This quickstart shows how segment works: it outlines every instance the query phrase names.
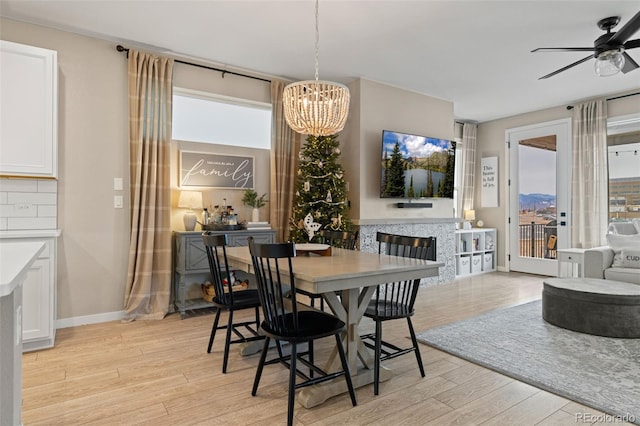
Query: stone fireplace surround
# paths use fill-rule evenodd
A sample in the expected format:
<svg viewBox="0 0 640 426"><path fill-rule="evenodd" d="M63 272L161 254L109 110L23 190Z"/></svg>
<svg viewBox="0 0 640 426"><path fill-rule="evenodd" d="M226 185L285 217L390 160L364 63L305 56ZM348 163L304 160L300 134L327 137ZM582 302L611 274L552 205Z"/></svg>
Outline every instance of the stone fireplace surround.
<svg viewBox="0 0 640 426"><path fill-rule="evenodd" d="M423 279L421 285L424 286L448 283L455 279L455 237L456 223L461 220L454 218L421 218L417 219L381 219L353 220L359 229L359 247L361 251L378 253L378 244L376 240L376 232L383 232L410 236L427 237L432 236L436 237L437 247L437 261L445 263L444 267L440 268L439 276Z"/></svg>

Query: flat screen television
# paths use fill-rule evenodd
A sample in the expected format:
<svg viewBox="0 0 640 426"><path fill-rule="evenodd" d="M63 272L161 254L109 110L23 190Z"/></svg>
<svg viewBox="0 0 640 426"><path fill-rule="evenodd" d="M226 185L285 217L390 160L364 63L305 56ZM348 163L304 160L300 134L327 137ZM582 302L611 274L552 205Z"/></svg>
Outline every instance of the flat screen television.
<svg viewBox="0 0 640 426"><path fill-rule="evenodd" d="M454 187L455 149L455 142L448 140L408 134L383 129L382 136L381 179L380 192L380 198L453 198Z"/></svg>

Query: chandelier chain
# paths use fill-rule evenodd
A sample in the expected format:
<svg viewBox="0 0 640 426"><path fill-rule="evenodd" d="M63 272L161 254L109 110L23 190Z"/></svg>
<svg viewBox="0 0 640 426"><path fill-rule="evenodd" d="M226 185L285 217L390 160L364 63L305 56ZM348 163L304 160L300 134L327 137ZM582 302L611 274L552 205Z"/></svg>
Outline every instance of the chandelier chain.
<svg viewBox="0 0 640 426"><path fill-rule="evenodd" d="M315 5L315 62L315 80L318 81L319 79L319 2L320 1L316 0Z"/></svg>

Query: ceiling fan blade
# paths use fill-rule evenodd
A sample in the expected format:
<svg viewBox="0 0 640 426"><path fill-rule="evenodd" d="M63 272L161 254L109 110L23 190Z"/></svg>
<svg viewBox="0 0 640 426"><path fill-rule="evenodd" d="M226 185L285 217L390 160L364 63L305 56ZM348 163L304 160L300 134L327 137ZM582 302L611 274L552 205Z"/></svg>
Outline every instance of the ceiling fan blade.
<svg viewBox="0 0 640 426"><path fill-rule="evenodd" d="M630 40L624 43L624 49L627 50L634 48L640 47L640 39L633 39L635 40Z"/></svg>
<svg viewBox="0 0 640 426"><path fill-rule="evenodd" d="M638 12L617 32L609 39L608 44L614 44L618 43L623 44L633 35L640 29L640 12Z"/></svg>
<svg viewBox="0 0 640 426"><path fill-rule="evenodd" d="M588 60L594 58L592 57L594 56L590 55L586 57L569 65L562 68L544 76L540 77L539 80L545 79L551 77L564 71L580 64L587 61Z"/></svg>
<svg viewBox="0 0 640 426"><path fill-rule="evenodd" d="M557 52L578 51L593 51L596 49L593 47L569 47L565 48L537 48L531 51L532 53L535 52Z"/></svg>
<svg viewBox="0 0 640 426"><path fill-rule="evenodd" d="M640 67L640 65L634 61L632 57L625 52L624 51L623 55L625 59L625 63L621 71L626 74L627 73L636 69Z"/></svg>

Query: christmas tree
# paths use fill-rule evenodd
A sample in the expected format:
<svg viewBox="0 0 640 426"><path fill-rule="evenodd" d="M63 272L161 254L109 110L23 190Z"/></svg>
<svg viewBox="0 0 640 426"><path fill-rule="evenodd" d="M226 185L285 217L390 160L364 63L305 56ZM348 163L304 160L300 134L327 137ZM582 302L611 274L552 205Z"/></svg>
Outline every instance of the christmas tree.
<svg viewBox="0 0 640 426"><path fill-rule="evenodd" d="M299 166L297 174L290 232L290 239L294 242L302 242L317 241L317 232L324 229L345 231L350 229L351 223L346 214L348 207L346 196L346 186L343 167L337 162L340 155L339 141L335 135L327 136L317 136L309 135L299 155Z"/></svg>

